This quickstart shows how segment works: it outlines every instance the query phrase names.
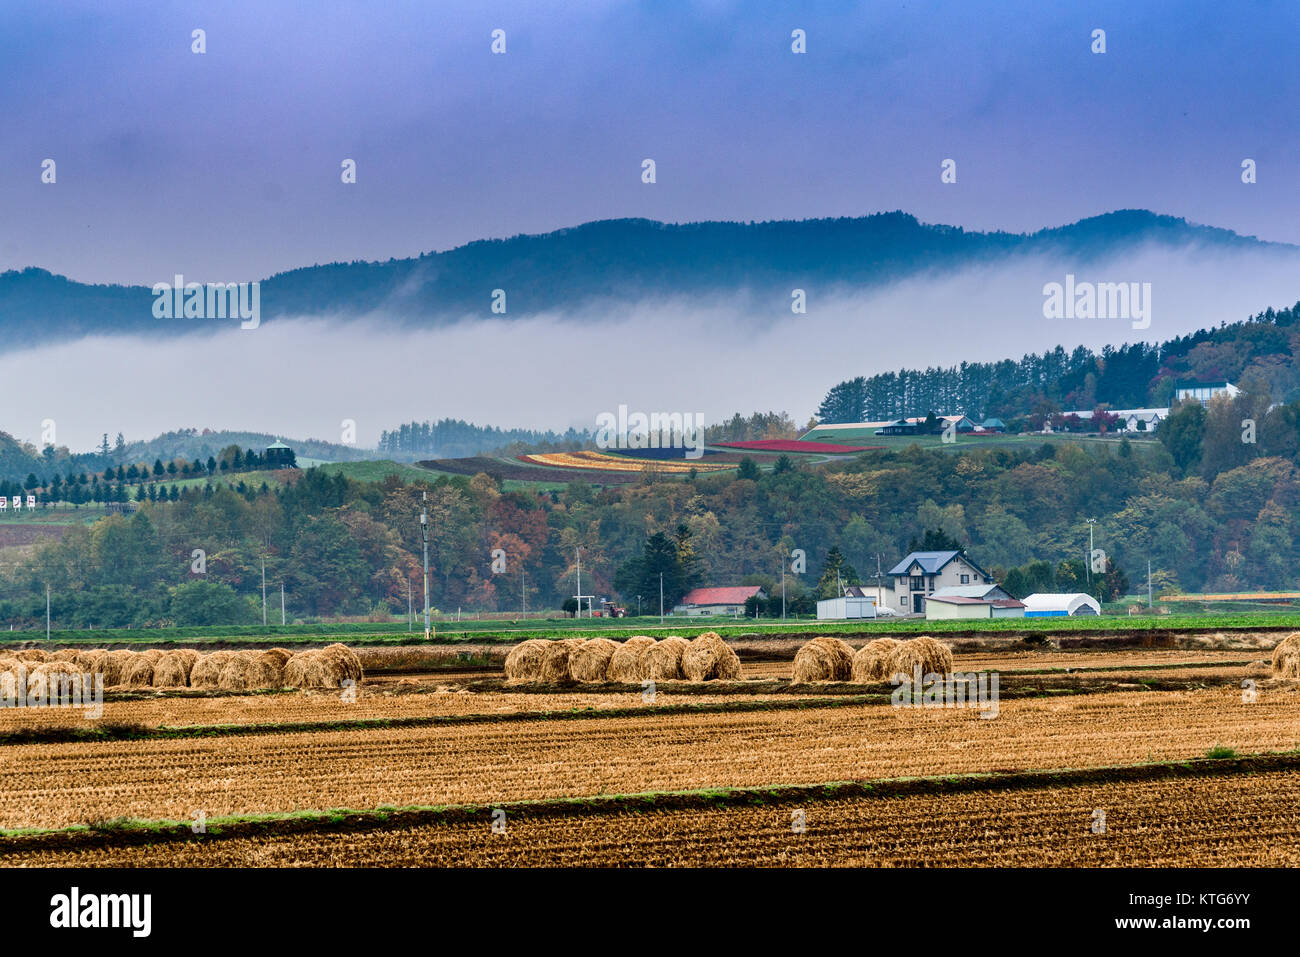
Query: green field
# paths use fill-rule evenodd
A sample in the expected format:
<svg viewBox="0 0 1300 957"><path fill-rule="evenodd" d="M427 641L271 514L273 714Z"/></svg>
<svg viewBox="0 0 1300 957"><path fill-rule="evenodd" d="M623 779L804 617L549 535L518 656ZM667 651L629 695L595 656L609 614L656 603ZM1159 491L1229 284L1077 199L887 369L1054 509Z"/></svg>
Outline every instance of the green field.
<svg viewBox="0 0 1300 957"><path fill-rule="evenodd" d="M622 619L556 619L521 621L434 621L435 643L478 642L517 642L528 638L595 637L624 638L634 634L666 635L673 634L693 635L709 629L727 637L774 638L812 634L874 636L927 634L957 636L1026 636L1071 633L1121 634L1136 632L1201 632L1255 630L1300 630L1300 613L1288 605L1274 612L1234 612L1207 614L1133 615L1104 615L1100 617L929 621L922 619L885 619L854 621L818 621L814 619L762 620L700 617L666 618L662 626L657 616ZM418 614L413 632L407 632L407 621L326 624L186 627L138 629L53 630L50 641L65 644L140 643L144 644L246 642L293 643L339 641L351 644L398 644L423 642L422 627ZM44 640L43 630L0 632L0 644Z"/></svg>

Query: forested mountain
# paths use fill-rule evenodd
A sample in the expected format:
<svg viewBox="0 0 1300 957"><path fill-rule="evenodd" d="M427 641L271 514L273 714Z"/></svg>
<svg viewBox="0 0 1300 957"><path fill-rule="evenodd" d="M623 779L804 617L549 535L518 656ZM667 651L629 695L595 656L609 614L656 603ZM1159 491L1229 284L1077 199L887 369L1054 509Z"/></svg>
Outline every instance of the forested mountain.
<svg viewBox="0 0 1300 957"><path fill-rule="evenodd" d="M923 272L934 275L1015 255L1064 255L1081 264L1148 245L1224 250L1269 247L1273 244L1141 210L1124 210L1029 234L967 231L959 227L925 224L900 211L860 217L793 221L667 224L644 219L601 220L544 234L481 241L408 259L313 265L269 277L185 277L187 281L233 282L259 280L262 322L285 316L322 315L337 317L373 315L425 326L471 317L514 319L549 311L571 311L590 303L688 296L751 294L755 319L788 315L790 289L803 286L868 288ZM90 334L174 334L213 329L209 321L155 319L149 286L85 285L37 268L0 273L0 350ZM492 313L492 289L507 290L507 313Z"/></svg>
<svg viewBox="0 0 1300 957"><path fill-rule="evenodd" d="M1103 403L1113 408L1168 407L1173 399L1178 381L1230 381L1281 402L1300 398L1300 302L1291 308L1265 311L1248 320L1201 331L1156 345L1139 343L1103 348L1099 354L1081 346L1068 353L1062 348L993 363L963 363L959 366L900 371L849 380L833 386L817 411L820 423L874 421L910 416L962 413L977 419L992 416L1008 421L1042 411L1090 410Z"/></svg>

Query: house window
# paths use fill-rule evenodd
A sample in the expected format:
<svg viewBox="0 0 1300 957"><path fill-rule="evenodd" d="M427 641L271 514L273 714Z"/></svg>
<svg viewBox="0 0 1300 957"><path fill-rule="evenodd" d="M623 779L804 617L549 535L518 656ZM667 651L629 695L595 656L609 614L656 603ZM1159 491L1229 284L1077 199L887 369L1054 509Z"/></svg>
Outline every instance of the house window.
<svg viewBox="0 0 1300 957"><path fill-rule="evenodd" d="M965 585L970 583L970 576L967 574L961 574L961 584Z"/></svg>
<svg viewBox="0 0 1300 957"><path fill-rule="evenodd" d="M924 590L924 576L910 576L910 589L915 591L920 590Z"/></svg>

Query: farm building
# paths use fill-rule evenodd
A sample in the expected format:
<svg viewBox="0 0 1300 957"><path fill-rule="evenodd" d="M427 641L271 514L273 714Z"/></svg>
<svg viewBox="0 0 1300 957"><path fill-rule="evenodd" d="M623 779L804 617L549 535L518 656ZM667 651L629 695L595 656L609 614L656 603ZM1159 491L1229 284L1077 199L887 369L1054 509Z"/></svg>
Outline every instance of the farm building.
<svg viewBox="0 0 1300 957"><path fill-rule="evenodd" d="M989 582L983 582L975 584L966 584L936 588L931 597L957 597L974 598L987 601L1000 600L1009 600L1013 597L999 585Z"/></svg>
<svg viewBox="0 0 1300 957"><path fill-rule="evenodd" d="M1122 409L1110 410L1110 414L1118 416L1119 420L1114 427L1116 432L1154 432L1159 425L1169 414L1169 408ZM1093 417L1093 411L1084 410L1061 413L1067 418L1074 416L1085 422L1089 422Z"/></svg>
<svg viewBox="0 0 1300 957"><path fill-rule="evenodd" d="M927 599L925 605L926 619L931 620L960 619L980 619L1014 617L1025 617L1025 607L1023 603L1011 598L986 599L953 595L941 596L935 593Z"/></svg>
<svg viewBox="0 0 1300 957"><path fill-rule="evenodd" d="M278 441L265 448L265 463L268 468L291 468L296 467L296 458L292 448Z"/></svg>
<svg viewBox="0 0 1300 957"><path fill-rule="evenodd" d="M817 601L817 616L819 620L842 620L872 618L876 618L876 603L874 598L857 595L846 595L842 597Z"/></svg>
<svg viewBox="0 0 1300 957"><path fill-rule="evenodd" d="M1095 598L1083 593L1036 593L1026 597L1024 601L1026 617L1052 617L1101 615L1101 607Z"/></svg>
<svg viewBox="0 0 1300 957"><path fill-rule="evenodd" d="M1196 382L1179 383L1175 386L1177 402L1196 401L1203 405L1216 396L1223 395L1233 399L1240 394L1242 390L1230 382L1225 381L1200 383Z"/></svg>
<svg viewBox="0 0 1300 957"><path fill-rule="evenodd" d="M745 611L745 602L752 597L766 599L767 595L760 586L723 586L691 589L673 609L673 613L691 616L728 615L743 615Z"/></svg>
<svg viewBox="0 0 1300 957"><path fill-rule="evenodd" d="M926 598L942 588L977 585L995 585L991 576L976 565L959 550L944 551L912 552L887 573L894 579L894 605L900 613L921 614L925 612ZM1003 592L1002 597L1010 598Z"/></svg>
<svg viewBox="0 0 1300 957"><path fill-rule="evenodd" d="M998 418L993 417L984 419L979 428L986 432L991 432L1002 433L1007 429L1004 421Z"/></svg>

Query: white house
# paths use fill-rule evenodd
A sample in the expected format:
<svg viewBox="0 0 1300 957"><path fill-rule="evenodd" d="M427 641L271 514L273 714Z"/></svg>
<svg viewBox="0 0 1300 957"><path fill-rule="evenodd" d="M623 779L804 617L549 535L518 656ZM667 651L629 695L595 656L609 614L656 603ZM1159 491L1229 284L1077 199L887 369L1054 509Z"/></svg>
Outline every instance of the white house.
<svg viewBox="0 0 1300 957"><path fill-rule="evenodd" d="M1169 408L1116 409L1107 411L1119 418L1114 431L1121 432L1154 432L1159 425L1169 414ZM1061 413L1064 417L1076 416L1086 422L1092 420L1093 412L1080 410Z"/></svg>
<svg viewBox="0 0 1300 957"><path fill-rule="evenodd" d="M1082 593L1036 593L1026 597L1023 601L1025 608L1025 617L1031 617L1095 616L1101 614L1101 607L1094 597Z"/></svg>
<svg viewBox="0 0 1300 957"><path fill-rule="evenodd" d="M1211 399L1220 395L1225 395L1229 398L1234 398L1240 394L1241 390L1230 382L1221 381L1205 383L1181 383L1176 386L1176 399L1180 402L1192 400L1205 404Z"/></svg>
<svg viewBox="0 0 1300 957"><path fill-rule="evenodd" d="M894 579L893 604L901 614L921 614L925 612L925 599L939 589L960 586L995 584L991 576L976 565L959 550L912 552L887 573Z"/></svg>

